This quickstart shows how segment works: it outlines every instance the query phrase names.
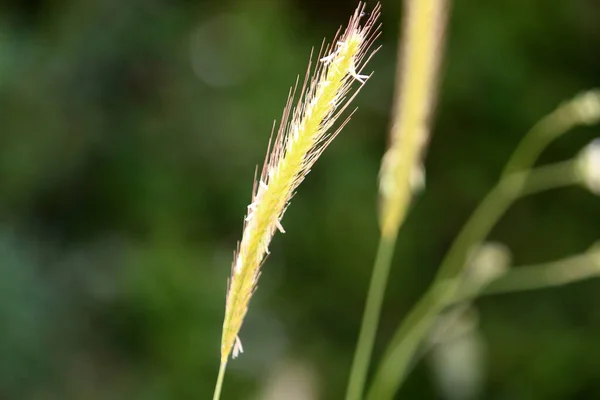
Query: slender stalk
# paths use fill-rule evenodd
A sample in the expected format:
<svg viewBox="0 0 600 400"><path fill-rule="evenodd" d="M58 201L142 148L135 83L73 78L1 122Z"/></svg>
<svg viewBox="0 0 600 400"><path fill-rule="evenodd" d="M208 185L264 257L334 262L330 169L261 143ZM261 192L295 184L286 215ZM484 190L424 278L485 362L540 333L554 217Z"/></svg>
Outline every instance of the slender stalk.
<svg viewBox="0 0 600 400"><path fill-rule="evenodd" d="M485 238L496 223L514 201L520 197L579 183L580 178L576 172L576 164L573 160L537 168L531 171L513 174L501 180L490 192L474 212L459 234L441 265L440 270L431 288L410 312L394 336L376 373L367 400L391 400L406 376L414 356L423 338L429 330L440 312L451 302L460 286L460 273L466 262L469 250L479 245Z"/></svg>
<svg viewBox="0 0 600 400"><path fill-rule="evenodd" d="M418 1L406 0L404 4L406 14L404 24L401 24L402 38L398 47L398 59L402 61L397 64L394 114L390 131L390 146L383 159L380 176L380 223L381 233L380 242L367 295L366 304L347 389L346 400L358 400L362 398L371 356L380 317L380 313L398 232L407 214L421 171L421 161L428 139L430 127L430 120L436 96L436 90L446 22L448 0L422 0Z"/></svg>
<svg viewBox="0 0 600 400"><path fill-rule="evenodd" d="M222 388L227 364L227 361L222 361L220 365L216 384L213 397L213 400L219 400L220 398Z"/></svg>
<svg viewBox="0 0 600 400"><path fill-rule="evenodd" d="M577 173L577 165L575 161L567 161L540 167L532 170L515 173L505 177L492 189L468 220L444 259L437 274L436 281L456 278L466 264L467 257L470 249L479 245L501 217L517 198L555 188L563 187L579 183L581 178Z"/></svg>
<svg viewBox="0 0 600 400"><path fill-rule="evenodd" d="M380 311L383 301L387 282L396 241L396 234L383 236L380 239L371 279L364 313L361 325L362 328L360 332L357 344L357 349L353 361L346 394L346 400L359 400L363 393L370 360L380 317Z"/></svg>
<svg viewBox="0 0 600 400"><path fill-rule="evenodd" d="M541 264L512 268L504 274L473 293L459 293L452 302L456 304L474 299L476 297L541 289L564 285L600 276L600 249L593 248L587 252L563 259Z"/></svg>
<svg viewBox="0 0 600 400"><path fill-rule="evenodd" d="M515 172L522 170L531 168L545 148L554 140L566 131L569 127L564 125L570 121L565 121L564 112L559 112L558 110L548 115L534 125L529 132L518 145L512 154L504 168L501 177L505 177Z"/></svg>
<svg viewBox="0 0 600 400"><path fill-rule="evenodd" d="M551 262L527 266L522 266L510 268L503 274L485 285L480 286L473 290L460 292L450 301L447 307L453 307L452 313L444 318L444 325L440 328L440 332L446 332L451 331L459 319L470 307L469 303L475 299L484 296L519 292L550 288L569 284L589 279L600 277L600 243L594 245L587 252ZM435 343L429 342L427 346L422 347L411 363L411 367L421 358L430 351ZM444 334L440 333L438 337L443 337Z"/></svg>
<svg viewBox="0 0 600 400"><path fill-rule="evenodd" d="M545 148L553 141L575 126L582 125L589 125L597 123L600 116L600 91L596 89L583 92L571 99L565 102L552 112L539 121L526 135L521 141L511 156L505 167L501 176L506 177L512 173L531 168Z"/></svg>

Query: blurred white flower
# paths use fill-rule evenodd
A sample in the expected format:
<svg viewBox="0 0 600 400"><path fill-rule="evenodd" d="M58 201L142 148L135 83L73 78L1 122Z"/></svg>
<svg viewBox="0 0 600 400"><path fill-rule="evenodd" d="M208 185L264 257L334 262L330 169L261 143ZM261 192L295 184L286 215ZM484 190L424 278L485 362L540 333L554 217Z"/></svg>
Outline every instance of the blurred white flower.
<svg viewBox="0 0 600 400"><path fill-rule="evenodd" d="M590 90L575 97L569 104L569 108L573 115L581 124L591 125L600 121L600 90Z"/></svg>
<svg viewBox="0 0 600 400"><path fill-rule="evenodd" d="M600 269L600 241L597 241L591 248L589 252L589 255L593 263Z"/></svg>
<svg viewBox="0 0 600 400"><path fill-rule="evenodd" d="M433 347L429 357L429 361L440 396L445 399L452 400L468 400L480 398L481 393L486 373L486 347L484 339L478 329L478 319L475 310L471 308L460 307L439 317L430 338L430 343Z"/></svg>
<svg viewBox="0 0 600 400"><path fill-rule="evenodd" d="M318 387L315 367L305 362L298 360L288 360L272 369L272 375L268 378L267 383L262 392L258 395L257 400L277 400L281 399L292 400L316 400L318 397Z"/></svg>
<svg viewBox="0 0 600 400"><path fill-rule="evenodd" d="M478 248L474 250L469 258L467 271L464 282L466 292L474 292L487 285L492 281L504 274L510 266L511 262L511 253L508 247L498 242L485 242Z"/></svg>
<svg viewBox="0 0 600 400"><path fill-rule="evenodd" d="M600 195L600 138L594 140L583 149L578 158L578 169L584 185L594 193Z"/></svg>

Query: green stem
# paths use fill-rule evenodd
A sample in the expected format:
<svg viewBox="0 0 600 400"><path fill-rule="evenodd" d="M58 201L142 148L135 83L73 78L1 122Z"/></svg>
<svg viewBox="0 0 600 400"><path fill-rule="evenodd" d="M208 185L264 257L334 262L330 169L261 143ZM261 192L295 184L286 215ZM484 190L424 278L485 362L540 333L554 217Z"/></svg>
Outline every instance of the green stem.
<svg viewBox="0 0 600 400"><path fill-rule="evenodd" d="M501 179L506 177L516 172L526 170L532 168L534 164L546 147L554 140L564 133L571 126L573 122L570 118L565 118L565 112L563 108L559 108L545 117L533 126L528 133L521 141L510 157L501 174Z"/></svg>
<svg viewBox="0 0 600 400"><path fill-rule="evenodd" d="M440 269L436 277L436 281L456 278L465 266L470 249L478 246L485 238L500 218L514 202L518 198L556 188L563 187L579 183L580 178L576 171L576 162L569 160L564 162L543 166L535 169L516 173L506 176L491 190L468 220L442 262Z"/></svg>
<svg viewBox="0 0 600 400"><path fill-rule="evenodd" d="M227 364L227 361L221 361L216 384L213 397L213 400L219 400L220 398L222 388Z"/></svg>
<svg viewBox="0 0 600 400"><path fill-rule="evenodd" d="M487 285L472 293L466 293L460 294L453 300L453 304L471 300L476 297L499 294L533 290L559 286L600 276L600 263L597 259L600 255L598 250L596 254L590 251L585 253L552 262L535 265L512 268L500 277L494 280Z"/></svg>
<svg viewBox="0 0 600 400"><path fill-rule="evenodd" d="M451 331L462 315L469 310L469 303L475 299L484 296L542 289L564 285L588 279L600 277L600 245L596 244L587 252L552 262L528 266L513 267L499 277L486 284L474 290L458 293L446 307L453 307L451 314L444 318L445 324L439 329L444 332ZM431 350L433 343L429 343L427 347L421 349L415 359L419 359Z"/></svg>
<svg viewBox="0 0 600 400"><path fill-rule="evenodd" d="M504 178L491 190L466 223L444 259L432 287L411 311L394 336L376 373L367 400L391 400L405 377L422 339L427 333L438 315L455 297L460 284L460 274L467 260L470 250L479 246L499 219L516 199L523 196L578 183L580 178L576 173L576 162L568 161L538 168L531 171L515 173Z"/></svg>
<svg viewBox="0 0 600 400"><path fill-rule="evenodd" d="M356 350L351 369L346 395L346 400L360 400L363 395L366 378L380 317L380 311L383 301L388 277L396 241L397 232L396 234L381 237L378 248L371 279Z"/></svg>
<svg viewBox="0 0 600 400"><path fill-rule="evenodd" d="M454 281L450 281L445 284L437 283L431 286L429 290L425 293L403 321L395 335L402 338L400 345L391 346L385 351L385 356L376 372L373 382L366 398L367 400L391 399L403 381L412 364L414 354L420 343L422 338L426 335L437 316L443 309L448 293L454 293ZM396 337L392 341L398 341Z"/></svg>

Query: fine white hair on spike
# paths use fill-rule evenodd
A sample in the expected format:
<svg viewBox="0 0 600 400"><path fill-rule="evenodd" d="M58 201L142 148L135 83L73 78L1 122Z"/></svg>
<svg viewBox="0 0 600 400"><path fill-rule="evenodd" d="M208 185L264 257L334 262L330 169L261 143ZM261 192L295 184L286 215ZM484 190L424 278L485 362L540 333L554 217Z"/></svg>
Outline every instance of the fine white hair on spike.
<svg viewBox="0 0 600 400"><path fill-rule="evenodd" d="M279 219L278 221L277 219L276 224L277 228L281 233L285 233L285 231Z"/></svg>
<svg viewBox="0 0 600 400"><path fill-rule="evenodd" d="M245 220L246 222L251 220L254 214L254 212L256 209L256 203L254 202L247 206L248 212L246 218L245 216Z"/></svg>
<svg viewBox="0 0 600 400"><path fill-rule="evenodd" d="M366 81L370 76L357 73L355 65L354 66L354 62L351 66L349 73L352 77L362 84L364 84Z"/></svg>
<svg viewBox="0 0 600 400"><path fill-rule="evenodd" d="M335 53L332 53L326 56L321 58L320 61L326 64L328 64L332 61L335 56Z"/></svg>
<svg viewBox="0 0 600 400"><path fill-rule="evenodd" d="M243 353L243 348L241 342L241 341L238 336L236 336L235 343L232 354L232 356L234 359L238 357L239 355L239 354Z"/></svg>

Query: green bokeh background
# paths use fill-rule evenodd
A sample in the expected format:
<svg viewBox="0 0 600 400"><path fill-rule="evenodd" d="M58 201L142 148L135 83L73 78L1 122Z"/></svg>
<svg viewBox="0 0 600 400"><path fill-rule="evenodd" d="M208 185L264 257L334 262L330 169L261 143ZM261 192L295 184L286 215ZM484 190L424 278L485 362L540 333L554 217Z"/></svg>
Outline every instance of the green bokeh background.
<svg viewBox="0 0 600 400"><path fill-rule="evenodd" d="M310 50L344 23L356 5L355 1L243 0L234 1L134 0L16 0L0 2L0 399L209 399L217 373L226 281L251 191L255 166L262 162L273 119L279 118L289 86L304 72ZM513 147L532 124L566 98L600 83L600 3L594 0L458 1L453 5L438 111L426 163L428 187L416 202L399 239L376 348L377 358L404 314L425 289L460 226L497 177ZM312 170L283 220L287 234L277 235L241 336L247 353L229 367L222 399L266 399L265 390L288 365L302 365L296 383L306 374L317 389L314 397L293 395L294 378L278 399L342 399L357 334L378 235L376 181L389 123L401 2L384 0L382 48L369 66L376 72L355 102L360 110ZM593 280L555 289L486 298L476 302L487 353L481 399L600 399L600 281ZM491 238L510 246L515 264L542 262L581 252L600 237L600 200L581 188L569 188L520 201L494 230ZM414 370L398 398L442 399L427 361ZM572 131L549 148L542 161L566 160L600 132L599 126Z"/></svg>

